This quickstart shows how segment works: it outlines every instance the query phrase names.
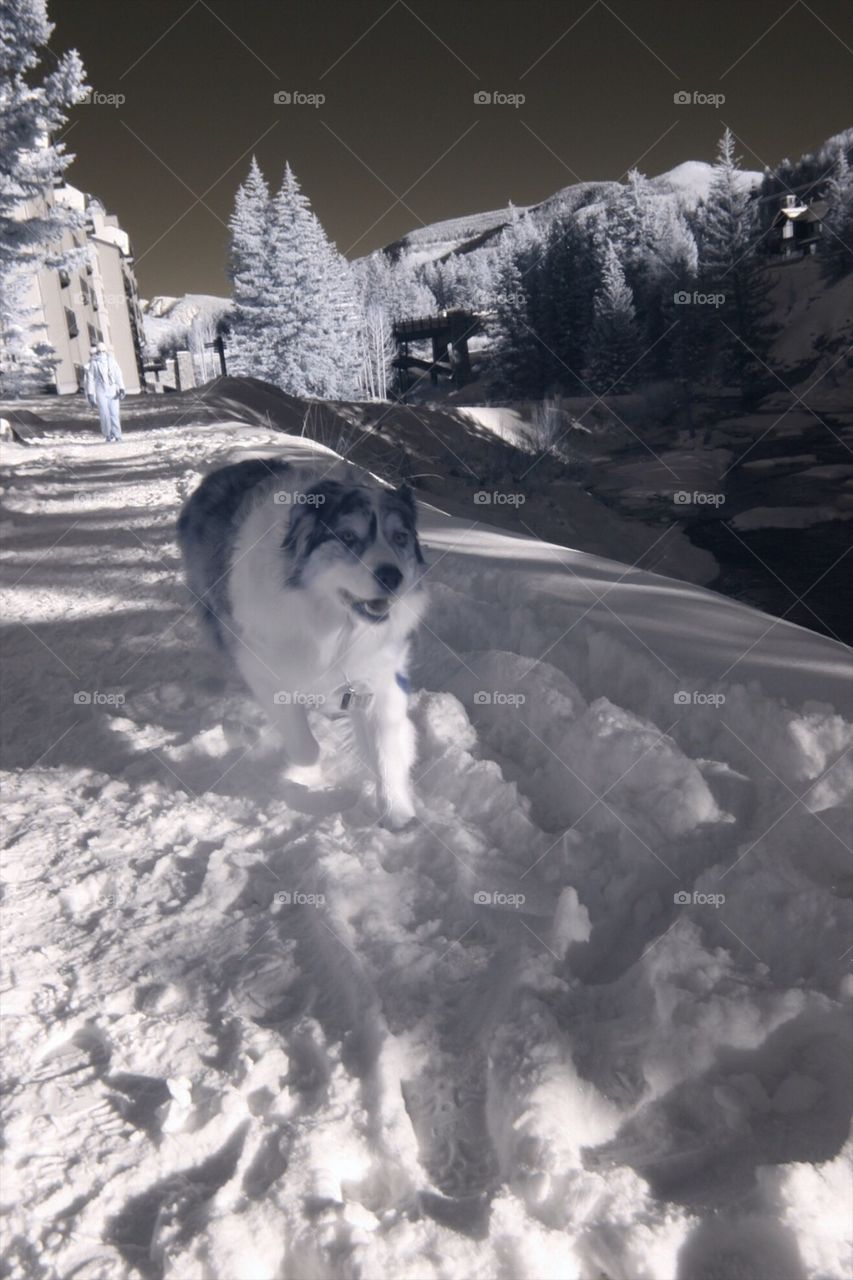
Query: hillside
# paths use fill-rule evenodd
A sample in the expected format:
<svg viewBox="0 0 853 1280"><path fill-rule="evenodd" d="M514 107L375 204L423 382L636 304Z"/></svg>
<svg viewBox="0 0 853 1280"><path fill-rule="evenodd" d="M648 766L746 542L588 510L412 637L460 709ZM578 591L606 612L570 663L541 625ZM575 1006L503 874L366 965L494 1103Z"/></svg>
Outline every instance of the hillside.
<svg viewBox="0 0 853 1280"><path fill-rule="evenodd" d="M509 206L505 209L444 220L415 229L400 239L384 247L384 252L395 260L405 257L414 265L442 258L450 254L468 254L492 242L509 221L513 209ZM695 208L699 201L707 198L713 166L704 162L688 161L652 179L653 187L662 199L674 199L682 208ZM520 213L528 212L541 227L546 228L553 218L570 210L596 206L601 195L615 191L619 184L611 181L588 181L568 185L539 203L516 209ZM745 186L756 187L762 180L762 173L744 170L741 180Z"/></svg>
<svg viewBox="0 0 853 1280"><path fill-rule="evenodd" d="M151 353L187 348L194 323L207 322L214 330L218 322L229 313L232 305L231 299L208 294L188 294L179 298L163 296L141 301L146 345Z"/></svg>

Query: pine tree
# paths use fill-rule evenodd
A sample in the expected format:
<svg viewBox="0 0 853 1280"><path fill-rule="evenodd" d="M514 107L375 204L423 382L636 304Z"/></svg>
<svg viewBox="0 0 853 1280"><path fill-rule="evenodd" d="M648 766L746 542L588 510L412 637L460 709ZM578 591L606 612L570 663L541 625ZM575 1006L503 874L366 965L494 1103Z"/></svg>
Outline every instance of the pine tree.
<svg viewBox="0 0 853 1280"><path fill-rule="evenodd" d="M269 376L271 370L262 367L263 353L269 348L264 330L269 318L270 297L269 292L269 189L257 161L253 155L247 179L238 189L229 226L231 234L229 268L234 300L228 358L229 368L237 375Z"/></svg>
<svg viewBox="0 0 853 1280"><path fill-rule="evenodd" d="M691 441L695 435L695 413L696 387L706 377L712 340L716 326L710 307L692 304L698 285L696 244L691 235L681 243L681 252L675 252L670 262L672 273L662 307L663 320L668 330L666 341L660 345L664 353L663 373L673 379L678 386L687 427Z"/></svg>
<svg viewBox="0 0 853 1280"><path fill-rule="evenodd" d="M839 279L853 269L853 170L849 163L845 146L842 142L839 146L837 159L825 195L827 210L824 220L821 251L828 277L832 280Z"/></svg>
<svg viewBox="0 0 853 1280"><path fill-rule="evenodd" d="M318 219L312 213L313 249L308 259L316 271L312 309L316 318L318 341L307 371L314 395L329 399L346 399L358 397L360 387L360 347L361 311L354 274L349 264L328 239Z"/></svg>
<svg viewBox="0 0 853 1280"><path fill-rule="evenodd" d="M640 347L633 296L613 243L608 238L604 249L601 286L595 298L593 319L587 350L588 382L596 393L620 393L630 390L637 378L637 363L640 353Z"/></svg>
<svg viewBox="0 0 853 1280"><path fill-rule="evenodd" d="M513 210L510 222L501 235L497 252L497 269L490 381L496 393L506 399L541 394L542 378L543 346L535 330L537 299L535 294L541 245L538 233L526 215L520 216Z"/></svg>
<svg viewBox="0 0 853 1280"><path fill-rule="evenodd" d="M0 13L0 381L4 395L23 395L49 382L56 360L37 322L37 313L29 299L35 275L42 267L67 265L69 258L60 245L63 233L77 228L81 219L71 209L55 201L52 193L73 158L61 144L50 140L66 123L68 110L81 99L85 87L83 66L76 50L62 54L51 71L38 82L31 79L40 61L40 50L47 45L54 27L47 19L46 0L5 0Z"/></svg>
<svg viewBox="0 0 853 1280"><path fill-rule="evenodd" d="M288 163L280 189L270 207L269 231L267 324L263 328L259 359L266 376L292 395L340 398L357 394L359 359L358 332L359 308L350 269L326 236Z"/></svg>
<svg viewBox="0 0 853 1280"><path fill-rule="evenodd" d="M737 382L745 403L754 403L767 374L763 365L772 335L767 320L769 305L766 299L765 267L756 252L761 238L756 204L742 180L732 132L727 128L720 142L707 203L702 210L700 228L700 277L704 292L722 294L725 302L715 312L719 323L718 354L723 376Z"/></svg>
<svg viewBox="0 0 853 1280"><path fill-rule="evenodd" d="M544 358L544 387L558 386L582 393L584 357L592 320L595 295L600 282L600 272L593 227L583 225L573 213L554 221L548 232L541 274L541 336L547 348Z"/></svg>

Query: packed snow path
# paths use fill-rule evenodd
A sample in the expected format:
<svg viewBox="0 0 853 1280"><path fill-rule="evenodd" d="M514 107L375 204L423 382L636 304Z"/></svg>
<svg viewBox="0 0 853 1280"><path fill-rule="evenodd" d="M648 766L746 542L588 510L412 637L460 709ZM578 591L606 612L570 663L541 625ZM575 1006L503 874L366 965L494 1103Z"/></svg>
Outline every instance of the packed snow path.
<svg viewBox="0 0 853 1280"><path fill-rule="evenodd" d="M569 1280L833 1280L849 1274L851 913L851 653L839 645L687 585L429 511L422 513L432 602L413 667L419 826L399 836L377 828L366 779L337 722L317 721L325 756L318 771L284 773L275 738L242 689L203 647L179 572L174 526L179 504L209 466L249 449L303 456L308 442L225 423L134 431L119 448L76 434L9 450L6 471L6 861L4 1024L7 1092L3 1189L7 1275L32 1278L183 1280L375 1280Z"/></svg>

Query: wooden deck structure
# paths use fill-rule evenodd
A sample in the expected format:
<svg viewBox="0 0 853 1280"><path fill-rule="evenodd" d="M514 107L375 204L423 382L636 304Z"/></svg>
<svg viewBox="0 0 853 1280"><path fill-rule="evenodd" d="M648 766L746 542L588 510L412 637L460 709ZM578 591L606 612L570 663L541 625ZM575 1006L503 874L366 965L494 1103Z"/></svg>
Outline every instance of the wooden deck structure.
<svg viewBox="0 0 853 1280"><path fill-rule="evenodd" d="M440 376L449 377L458 389L471 380L471 368L467 341L474 335L483 332L483 319L478 313L458 309L444 311L436 315L409 319L397 322L393 327L393 337L398 350L393 364L399 372L401 394L404 398L410 386L410 370L420 370L429 373L432 385L437 385ZM431 342L431 360L409 354L410 344L426 342Z"/></svg>

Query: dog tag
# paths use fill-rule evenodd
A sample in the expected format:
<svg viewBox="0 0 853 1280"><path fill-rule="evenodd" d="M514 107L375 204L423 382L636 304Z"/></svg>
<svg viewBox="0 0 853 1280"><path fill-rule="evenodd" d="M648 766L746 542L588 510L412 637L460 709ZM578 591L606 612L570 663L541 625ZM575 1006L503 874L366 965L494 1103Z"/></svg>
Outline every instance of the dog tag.
<svg viewBox="0 0 853 1280"><path fill-rule="evenodd" d="M365 709L370 706L374 696L372 692L364 687L360 689L348 683L345 688L341 700L341 709L345 711L356 709Z"/></svg>

